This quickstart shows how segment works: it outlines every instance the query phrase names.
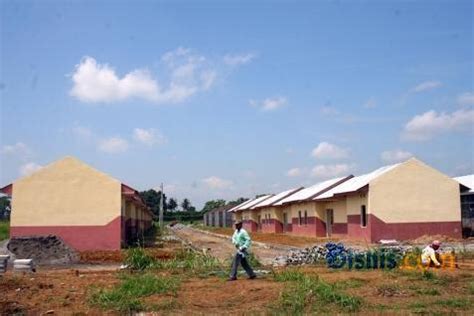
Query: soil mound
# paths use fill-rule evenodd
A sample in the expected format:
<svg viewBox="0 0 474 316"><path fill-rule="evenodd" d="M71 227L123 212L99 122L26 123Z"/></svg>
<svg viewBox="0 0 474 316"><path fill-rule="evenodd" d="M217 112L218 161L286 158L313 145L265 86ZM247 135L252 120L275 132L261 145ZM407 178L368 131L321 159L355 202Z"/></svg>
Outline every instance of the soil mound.
<svg viewBox="0 0 474 316"><path fill-rule="evenodd" d="M76 262L80 259L78 253L64 243L62 239L54 235L49 235L47 236L31 236L13 237L8 243L7 247L10 252L13 253L16 259L33 259L36 264L67 264Z"/></svg>

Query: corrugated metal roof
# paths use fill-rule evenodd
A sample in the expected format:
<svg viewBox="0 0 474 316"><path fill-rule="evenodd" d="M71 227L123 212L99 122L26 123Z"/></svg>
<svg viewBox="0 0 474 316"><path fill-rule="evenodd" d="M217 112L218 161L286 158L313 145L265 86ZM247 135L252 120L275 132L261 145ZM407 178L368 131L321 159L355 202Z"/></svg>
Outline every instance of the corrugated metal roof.
<svg viewBox="0 0 474 316"><path fill-rule="evenodd" d="M339 185L312 199L314 200L318 200L332 197L336 194L347 193L356 191L365 186L370 182L378 177L383 174L395 168L400 164L391 165L385 166L375 170L370 173L359 176L354 177Z"/></svg>
<svg viewBox="0 0 474 316"><path fill-rule="evenodd" d="M289 196L290 196L294 193L299 191L304 188L302 187L298 188L294 188L289 190L284 191L265 200L255 205L250 209L253 209L263 207L270 206Z"/></svg>
<svg viewBox="0 0 474 316"><path fill-rule="evenodd" d="M349 177L339 177L341 178L336 178L320 182L310 187L297 192L284 199L283 199L278 202L274 204L275 206L280 205L287 203L295 202L309 199L310 198L325 190Z"/></svg>
<svg viewBox="0 0 474 316"><path fill-rule="evenodd" d="M228 212L233 212L237 210L239 208L253 201L254 200L256 199L250 199L248 200L243 202L234 207L227 211Z"/></svg>
<svg viewBox="0 0 474 316"><path fill-rule="evenodd" d="M474 192L474 174L470 174L472 175L468 175L459 177L452 178L457 181L461 184L469 188L470 189L469 192Z"/></svg>
<svg viewBox="0 0 474 316"><path fill-rule="evenodd" d="M240 207L235 210L236 211L240 211L250 209L255 205L262 202L267 199L273 196L273 194L268 195L262 196L261 197L253 199L252 201L247 204Z"/></svg>

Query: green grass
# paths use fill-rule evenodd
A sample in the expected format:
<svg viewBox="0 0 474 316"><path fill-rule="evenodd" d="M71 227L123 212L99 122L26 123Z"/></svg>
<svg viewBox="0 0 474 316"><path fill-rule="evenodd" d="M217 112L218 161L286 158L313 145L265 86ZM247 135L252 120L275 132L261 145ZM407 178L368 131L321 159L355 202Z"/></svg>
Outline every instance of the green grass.
<svg viewBox="0 0 474 316"><path fill-rule="evenodd" d="M290 286L285 287L280 297L277 307L280 311L282 310L291 315L307 314L308 309L323 312L334 312L334 307L345 312L355 312L359 310L362 304L362 299L345 293L337 289L334 285L327 283L315 276L308 276L298 271L286 271L275 274L275 280L281 282L290 282Z"/></svg>
<svg viewBox="0 0 474 316"><path fill-rule="evenodd" d="M474 282L470 282L468 286L468 292L472 295L474 295Z"/></svg>
<svg viewBox="0 0 474 316"><path fill-rule="evenodd" d="M460 309L467 309L471 307L472 307L473 302L471 302L467 299L463 298L449 298L451 299L440 300L436 301L435 304L446 307Z"/></svg>
<svg viewBox="0 0 474 316"><path fill-rule="evenodd" d="M10 226L8 221L0 221L0 241L4 240L9 238L9 234Z"/></svg>
<svg viewBox="0 0 474 316"><path fill-rule="evenodd" d="M440 293L438 289L434 288L419 288L414 290L416 294L423 295L436 296L440 295Z"/></svg>
<svg viewBox="0 0 474 316"><path fill-rule="evenodd" d="M130 313L148 309L149 307L143 304L140 299L155 294L171 294L176 295L180 285L180 280L175 277L154 276L156 275L145 273L147 274L125 275L121 275L121 282L112 289L93 289L89 297L89 301L91 305L98 306L104 309Z"/></svg>

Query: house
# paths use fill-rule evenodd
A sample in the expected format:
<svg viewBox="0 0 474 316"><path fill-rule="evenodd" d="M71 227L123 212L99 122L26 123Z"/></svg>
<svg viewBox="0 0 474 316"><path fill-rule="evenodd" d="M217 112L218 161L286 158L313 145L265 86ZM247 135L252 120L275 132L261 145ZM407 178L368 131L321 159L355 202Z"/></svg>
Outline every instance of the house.
<svg viewBox="0 0 474 316"><path fill-rule="evenodd" d="M352 178L313 198L318 204L318 217L322 222L319 235L325 234L329 237L336 229L336 218L346 218L345 226L347 230L347 237L376 242L382 239L392 239L403 240L412 239L425 235L443 235L455 238L461 238L461 219L459 193L460 188L459 183L415 158L411 158L405 162L380 168L370 173Z"/></svg>
<svg viewBox="0 0 474 316"><path fill-rule="evenodd" d="M461 184L460 200L461 202L461 211L462 225L463 237L467 238L468 237L474 236L474 174L469 175L453 178Z"/></svg>
<svg viewBox="0 0 474 316"><path fill-rule="evenodd" d="M259 218L257 212L253 211L251 208L256 205L260 203L273 196L274 195L264 195L243 203L232 209L230 211L235 213L236 220L241 220L243 223L243 228L251 232L256 232L259 228L259 224L257 224L261 222L261 218Z"/></svg>
<svg viewBox="0 0 474 316"><path fill-rule="evenodd" d="M11 196L11 212L10 237L41 235L55 235L63 239L68 245L77 250L119 250L121 246L130 242L139 236L152 225L152 214L145 204L136 190L72 157L66 157L42 168L36 172L2 188L0 192Z"/></svg>
<svg viewBox="0 0 474 316"><path fill-rule="evenodd" d="M322 237L326 236L326 231L322 228L324 224L321 219L323 218L321 206L313 200L313 198L339 185L352 177L352 175L344 177L336 178L317 183L310 187L301 190L285 198L274 204L275 207L280 208L285 217L291 218L291 224L285 224L287 225L291 225L289 230L293 235L314 236L318 236ZM337 220L343 222L347 221L344 217L338 216ZM340 232L338 230L337 233L345 233L344 228ZM335 225L335 227L339 227L341 225Z"/></svg>
<svg viewBox="0 0 474 316"><path fill-rule="evenodd" d="M221 227L232 227L232 214L227 211L229 210L235 206L235 204L230 204L232 205L225 205L208 211L203 214L204 225L206 226Z"/></svg>
<svg viewBox="0 0 474 316"><path fill-rule="evenodd" d="M291 231L291 224L288 223L288 213L284 212L284 208L275 206L275 204L295 193L303 189L303 187L299 187L284 191L269 198L251 207L250 209L253 210L257 217L257 228L265 233L279 233Z"/></svg>
<svg viewBox="0 0 474 316"><path fill-rule="evenodd" d="M231 210L236 220L242 220L246 229L253 232L259 230L263 232L279 233L283 232L295 235L322 237L338 237L364 240L368 242L377 242L382 239L392 239L403 240L414 239L423 235L443 235L455 238L461 238L461 211L460 192L465 205L472 213L472 196L468 190L468 185L461 185L455 180L415 158L412 158L402 163L382 167L369 173L357 176L350 175L321 182L309 187L285 191L275 195L268 195L245 202Z"/></svg>

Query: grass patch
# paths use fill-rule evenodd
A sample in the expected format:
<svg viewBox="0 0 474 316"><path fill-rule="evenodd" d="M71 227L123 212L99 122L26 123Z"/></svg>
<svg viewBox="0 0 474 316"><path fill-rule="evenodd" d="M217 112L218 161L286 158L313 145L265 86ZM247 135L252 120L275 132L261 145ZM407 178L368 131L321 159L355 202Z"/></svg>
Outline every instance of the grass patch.
<svg viewBox="0 0 474 316"><path fill-rule="evenodd" d="M178 289L180 285L180 279L173 277L160 277L150 274L138 274L136 275L122 275L120 283L110 290L106 289L94 289L90 295L89 299L90 305L98 306L104 309L110 309L129 313L148 309L139 299L145 297L155 294L159 294L170 293L176 295Z"/></svg>
<svg viewBox="0 0 474 316"><path fill-rule="evenodd" d="M285 269L284 271L277 273L274 274L274 280L278 282L294 282L292 281L301 282L306 277L303 273L296 269Z"/></svg>
<svg viewBox="0 0 474 316"><path fill-rule="evenodd" d="M145 249L141 247L136 247L128 249L126 254L125 263L130 269L142 271L153 266L157 262L153 257L146 253Z"/></svg>
<svg viewBox="0 0 474 316"><path fill-rule="evenodd" d="M472 307L472 301L471 303L468 299L462 298L449 298L451 299L439 300L434 303L436 304L445 307L460 309L467 309L471 307Z"/></svg>
<svg viewBox="0 0 474 316"><path fill-rule="evenodd" d="M345 289L354 288L358 288L363 286L366 282L365 280L357 278L350 278L350 279L338 281L332 284L336 287L335 288L343 290Z"/></svg>
<svg viewBox="0 0 474 316"><path fill-rule="evenodd" d="M10 223L7 221L0 221L0 241L8 239L9 237Z"/></svg>
<svg viewBox="0 0 474 316"><path fill-rule="evenodd" d="M440 291L435 288L419 288L414 290L416 294L423 295L436 296L440 295Z"/></svg>
<svg viewBox="0 0 474 316"><path fill-rule="evenodd" d="M327 283L314 276L308 276L298 271L290 271L286 272L282 272L275 275L276 280L282 282L289 281L292 285L285 288L281 295L277 305L280 311L284 309L287 314L302 314L309 311L306 309L319 310L324 309L325 312L334 311L330 309L335 307L346 312L355 312L359 310L362 303L360 298L346 294L337 289L334 285Z"/></svg>
<svg viewBox="0 0 474 316"><path fill-rule="evenodd" d="M474 295L474 282L470 282L468 285L468 290L469 294Z"/></svg>

